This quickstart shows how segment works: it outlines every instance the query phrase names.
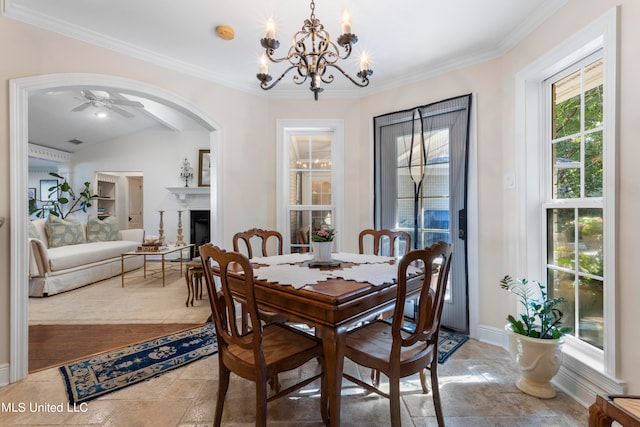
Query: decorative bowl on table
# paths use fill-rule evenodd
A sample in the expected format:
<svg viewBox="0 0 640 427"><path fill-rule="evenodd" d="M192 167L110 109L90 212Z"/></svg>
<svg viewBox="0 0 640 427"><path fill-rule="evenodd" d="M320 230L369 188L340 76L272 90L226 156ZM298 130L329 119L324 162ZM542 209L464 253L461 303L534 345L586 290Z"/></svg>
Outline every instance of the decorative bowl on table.
<svg viewBox="0 0 640 427"><path fill-rule="evenodd" d="M159 236L151 235L147 236L146 236L144 240L144 243L148 245L154 245L159 244Z"/></svg>

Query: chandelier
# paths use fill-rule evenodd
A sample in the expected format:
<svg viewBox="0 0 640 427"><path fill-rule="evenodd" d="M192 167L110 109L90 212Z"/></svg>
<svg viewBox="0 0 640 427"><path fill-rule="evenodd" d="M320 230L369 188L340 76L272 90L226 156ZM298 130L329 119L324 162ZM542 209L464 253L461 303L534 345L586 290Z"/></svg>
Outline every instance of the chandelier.
<svg viewBox="0 0 640 427"><path fill-rule="evenodd" d="M266 50L261 59L260 71L257 75L262 90L269 90L275 86L292 70L297 70L292 79L298 86L310 79L310 89L314 94L314 99L318 101L318 94L323 91L322 83L328 84L334 81L334 76L329 69L334 68L358 87L366 87L369 83L369 77L373 72L369 67L367 55L363 53L360 58L360 71L356 74L360 81L356 81L350 76L337 64L338 60L346 60L351 55L352 47L358 40L357 36L351 33L351 26L348 15L343 16L342 33L337 40L337 44L331 41L329 33L315 16L315 2L311 0L310 7L311 11L310 18L305 20L301 30L294 34L292 44L286 56L281 58L275 58L274 55L280 44L275 37L275 28L272 21L268 22L265 37L260 40L261 46ZM268 61L278 63L287 61L290 65L281 76L270 84L272 77L268 72ZM341 56L339 45L344 51Z"/></svg>

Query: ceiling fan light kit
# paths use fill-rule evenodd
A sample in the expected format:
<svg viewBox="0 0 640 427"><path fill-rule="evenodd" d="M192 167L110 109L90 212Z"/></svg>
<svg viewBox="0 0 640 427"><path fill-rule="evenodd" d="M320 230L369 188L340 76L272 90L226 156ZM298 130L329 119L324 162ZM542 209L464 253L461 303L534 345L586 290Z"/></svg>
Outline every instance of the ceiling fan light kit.
<svg viewBox="0 0 640 427"><path fill-rule="evenodd" d="M73 112L79 112L84 110L91 106L98 108L102 108L109 109L127 118L132 118L136 116L120 106L139 108L144 108L143 104L137 101L131 101L121 96L119 97L106 91L94 90L81 90L80 92L86 101L72 109ZM96 117L100 117L97 113Z"/></svg>
<svg viewBox="0 0 640 427"><path fill-rule="evenodd" d="M334 68L355 85L361 87L366 87L369 83L369 77L373 72L369 67L368 56L364 52L360 58L360 70L357 74L358 82L350 76L337 64L338 60L346 60L351 55L352 47L358 40L357 36L351 32L350 18L346 13L343 17L342 33L337 40L337 44L332 41L328 32L315 16L315 2L311 0L310 6L311 10L310 18L305 20L302 29L294 34L292 44L286 56L279 58L274 57L275 51L281 45L275 37L275 28L272 20L268 22L265 37L260 40L261 46L266 50L261 59L260 70L257 77L263 90L269 90L276 86L290 71L295 69L297 73L293 75L293 82L299 85L310 79L310 90L314 93L314 98L317 102L319 93L323 91L322 83L328 84L334 81L334 76L328 68ZM290 65L282 74L282 75L270 84L273 79L268 70L268 62L277 63L288 61ZM339 46L345 51L341 54Z"/></svg>

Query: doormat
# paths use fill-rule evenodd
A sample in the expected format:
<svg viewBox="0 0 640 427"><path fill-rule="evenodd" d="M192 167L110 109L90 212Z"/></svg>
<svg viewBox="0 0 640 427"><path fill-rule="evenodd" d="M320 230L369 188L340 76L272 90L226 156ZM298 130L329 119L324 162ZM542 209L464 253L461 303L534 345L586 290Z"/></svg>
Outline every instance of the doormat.
<svg viewBox="0 0 640 427"><path fill-rule="evenodd" d="M439 331L438 352L438 363L442 364L461 346L470 338L466 335L441 330ZM415 331L415 325L410 321L405 319L403 328L411 332ZM388 318L384 320L388 323L392 323L392 318Z"/></svg>
<svg viewBox="0 0 640 427"><path fill-rule="evenodd" d="M189 329L152 340L100 354L78 361L67 364L59 368L64 380L70 403L86 402L108 393L119 390L131 385L136 384L216 353L218 349L214 324L207 324L195 328Z"/></svg>
<svg viewBox="0 0 640 427"><path fill-rule="evenodd" d="M459 348L468 340L468 336L456 333L450 332L446 332L441 330L439 333L438 350L438 363L442 364Z"/></svg>

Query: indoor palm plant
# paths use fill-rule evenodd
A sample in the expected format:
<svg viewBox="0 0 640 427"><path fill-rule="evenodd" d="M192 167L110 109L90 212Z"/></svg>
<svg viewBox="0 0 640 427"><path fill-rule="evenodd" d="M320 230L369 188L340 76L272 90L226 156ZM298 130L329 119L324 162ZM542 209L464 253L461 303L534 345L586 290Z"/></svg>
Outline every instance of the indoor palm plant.
<svg viewBox="0 0 640 427"><path fill-rule="evenodd" d="M546 286L537 281L529 281L525 279L515 279L507 275L500 282L500 287L516 295L524 309L517 318L510 314L506 317L509 323L504 327L509 337L509 345L512 358L519 366L521 374L515 385L522 391L533 396L544 398L552 398L557 394L550 384L550 380L557 374L562 362L562 355L561 346L564 340L562 335L571 331L571 327L562 327L561 323L563 314L559 307L565 302L565 298L550 298L547 291Z"/></svg>

